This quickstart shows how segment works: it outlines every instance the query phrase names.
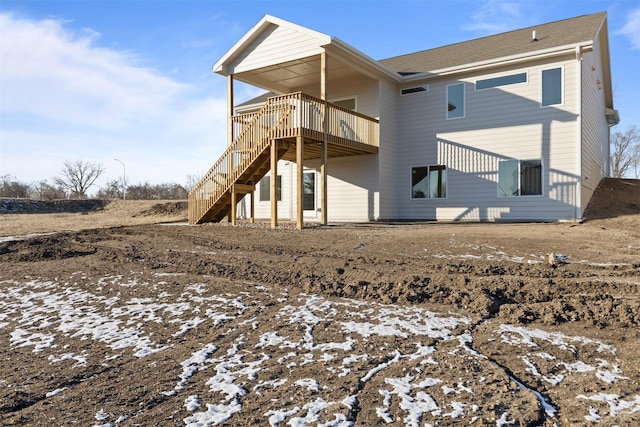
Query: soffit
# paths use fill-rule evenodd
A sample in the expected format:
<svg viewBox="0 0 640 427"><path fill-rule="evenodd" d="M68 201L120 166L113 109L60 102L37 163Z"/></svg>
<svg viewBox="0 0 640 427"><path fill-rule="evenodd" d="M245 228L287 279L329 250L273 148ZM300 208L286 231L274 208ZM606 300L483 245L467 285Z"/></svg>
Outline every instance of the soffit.
<svg viewBox="0 0 640 427"><path fill-rule="evenodd" d="M240 73L234 75L235 79L281 93L295 91L301 88L320 84L321 72L321 64L320 55L315 55L310 57L293 60L256 69ZM332 80L343 80L358 75L358 71L336 58L328 57L327 75L329 82Z"/></svg>

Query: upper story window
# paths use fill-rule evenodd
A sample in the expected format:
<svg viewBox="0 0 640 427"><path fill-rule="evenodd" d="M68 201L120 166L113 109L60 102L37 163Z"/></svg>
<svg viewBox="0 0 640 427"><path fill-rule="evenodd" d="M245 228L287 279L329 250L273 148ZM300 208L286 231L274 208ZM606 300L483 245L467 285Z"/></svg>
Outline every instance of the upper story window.
<svg viewBox="0 0 640 427"><path fill-rule="evenodd" d="M465 117L465 105L464 83L447 85L447 119L461 118Z"/></svg>
<svg viewBox="0 0 640 427"><path fill-rule="evenodd" d="M515 84L520 83L525 83L527 80L527 72L503 76L485 79L477 80L475 86L476 90L488 89L495 87Z"/></svg>
<svg viewBox="0 0 640 427"><path fill-rule="evenodd" d="M401 90L401 95L407 95L416 93L427 92L429 91L429 85L423 85L421 86L406 88Z"/></svg>
<svg viewBox="0 0 640 427"><path fill-rule="evenodd" d="M562 104L562 68L554 68L552 69L542 70L541 77L542 84L541 97L541 105L544 106L557 105Z"/></svg>
<svg viewBox="0 0 640 427"><path fill-rule="evenodd" d="M356 98L354 97L350 97L348 98L338 99L331 101L331 103L338 106L346 109L352 111L356 111Z"/></svg>

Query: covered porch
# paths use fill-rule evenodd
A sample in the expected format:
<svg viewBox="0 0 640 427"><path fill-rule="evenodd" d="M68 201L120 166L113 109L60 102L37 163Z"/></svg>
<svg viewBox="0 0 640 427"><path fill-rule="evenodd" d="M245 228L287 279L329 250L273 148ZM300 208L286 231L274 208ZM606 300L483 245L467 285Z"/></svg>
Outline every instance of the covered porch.
<svg viewBox="0 0 640 427"><path fill-rule="evenodd" d="M237 202L247 195L251 198L250 219L254 221L254 193L257 182L268 172L277 175L278 160L288 160L296 163L297 197L296 224L299 229L303 227L303 169L305 161L319 160L320 220L325 225L328 220L327 206L328 192L327 187L328 159L338 157L377 154L379 145L379 123L375 117L341 107L329 101L338 91L329 94L329 86L350 80L367 81L374 87L382 70L372 61L338 40L325 35L267 15L214 65L213 71L227 77L228 124L227 129L228 148L192 192L189 199L189 219L192 224L210 221L219 221L226 216L235 225ZM268 99L258 111L245 114L235 114L235 82L240 82L279 94ZM277 227L277 183L275 179L270 181L271 207L271 227Z"/></svg>

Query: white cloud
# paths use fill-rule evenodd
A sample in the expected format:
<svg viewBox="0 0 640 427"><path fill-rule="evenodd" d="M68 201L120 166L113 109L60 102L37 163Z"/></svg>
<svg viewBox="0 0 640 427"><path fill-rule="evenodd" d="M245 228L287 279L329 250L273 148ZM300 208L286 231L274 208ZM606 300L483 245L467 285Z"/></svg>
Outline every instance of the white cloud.
<svg viewBox="0 0 640 427"><path fill-rule="evenodd" d="M3 66L0 73L0 82L3 88L1 112L30 114L45 118L108 128L126 125L127 121L136 119L143 112L153 111L187 88L183 85L135 64L136 58L132 54L94 46L100 35L91 30L73 32L65 29L61 21L53 20L33 21L15 18L7 14L1 14L0 19L3 35L0 45Z"/></svg>
<svg viewBox="0 0 640 427"><path fill-rule="evenodd" d="M507 31L525 26L526 16L522 10L522 4L513 1L497 0L486 0L488 1L474 3L477 7L471 16L472 23L464 27L467 30L476 31L487 34L493 34Z"/></svg>
<svg viewBox="0 0 640 427"><path fill-rule="evenodd" d="M92 30L72 31L60 20L28 20L2 12L0 20L3 35L0 41L0 150L0 174L10 174L25 182L47 179L58 174L64 161L79 159L103 163L106 168L105 179L118 177L122 166L112 159L119 158L127 164L127 174L133 182L184 182L187 175L205 172L226 147L226 93L222 90L219 97L211 97L212 87L203 91L192 85L180 82L142 65L142 59L133 53L98 46L99 34ZM225 79L220 79L220 87L225 88Z"/></svg>
<svg viewBox="0 0 640 427"><path fill-rule="evenodd" d="M628 14L626 23L623 28L618 31L618 33L626 35L629 39L632 45L632 49L640 49L640 9L635 9Z"/></svg>

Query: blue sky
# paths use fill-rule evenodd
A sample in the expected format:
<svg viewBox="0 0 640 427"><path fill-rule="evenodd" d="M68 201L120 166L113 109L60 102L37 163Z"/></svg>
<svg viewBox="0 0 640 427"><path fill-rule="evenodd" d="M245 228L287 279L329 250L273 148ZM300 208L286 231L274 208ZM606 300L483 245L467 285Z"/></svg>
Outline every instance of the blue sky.
<svg viewBox="0 0 640 427"><path fill-rule="evenodd" d="M266 13L341 39L376 60L593 12L607 11L609 28L615 105L622 119L615 132L640 124L640 82L637 76L640 60L640 0L439 0L429 1L385 0L229 1L209 0L162 1L158 0L62 1L0 0L0 176L8 174L29 183L58 176L65 159L102 163L106 170L98 185L122 177L123 167L115 158L125 163L128 183L186 183L188 175L203 175L226 147L226 79L211 72L212 65ZM239 103L263 91L243 85L235 97Z"/></svg>

